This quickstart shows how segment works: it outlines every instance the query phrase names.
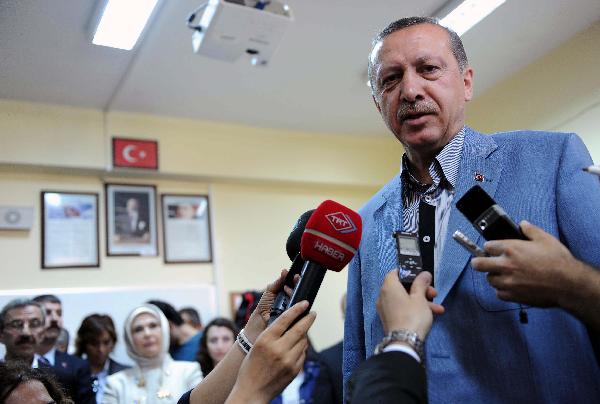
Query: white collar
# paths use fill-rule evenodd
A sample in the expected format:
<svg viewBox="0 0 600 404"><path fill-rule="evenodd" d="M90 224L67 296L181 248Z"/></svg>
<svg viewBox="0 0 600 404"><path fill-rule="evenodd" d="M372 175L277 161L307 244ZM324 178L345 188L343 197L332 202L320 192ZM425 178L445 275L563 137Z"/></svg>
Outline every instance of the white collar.
<svg viewBox="0 0 600 404"><path fill-rule="evenodd" d="M56 357L56 347L53 347L52 349L42 356L47 359L51 366L55 367Z"/></svg>

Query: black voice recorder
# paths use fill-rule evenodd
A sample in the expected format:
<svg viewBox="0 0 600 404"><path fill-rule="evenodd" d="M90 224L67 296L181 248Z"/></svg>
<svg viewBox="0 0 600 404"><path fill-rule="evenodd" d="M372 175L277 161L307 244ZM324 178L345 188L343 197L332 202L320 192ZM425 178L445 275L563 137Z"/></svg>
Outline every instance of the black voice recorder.
<svg viewBox="0 0 600 404"><path fill-rule="evenodd" d="M480 186L476 185L469 190L457 201L456 206L459 211L469 220L481 235L487 240L516 239L526 240L519 227L507 214Z"/></svg>

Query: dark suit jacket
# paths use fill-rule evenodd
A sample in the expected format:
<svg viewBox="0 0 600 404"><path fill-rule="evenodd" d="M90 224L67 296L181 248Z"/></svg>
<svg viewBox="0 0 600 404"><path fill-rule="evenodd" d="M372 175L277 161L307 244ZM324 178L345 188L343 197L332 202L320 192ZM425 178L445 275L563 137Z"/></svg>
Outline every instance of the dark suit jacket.
<svg viewBox="0 0 600 404"><path fill-rule="evenodd" d="M319 353L320 361L324 366L323 371L329 373L329 377L332 389L334 404L341 404L343 400L343 375L342 370L343 348L343 343L341 340L339 343L334 345L331 347L326 349Z"/></svg>
<svg viewBox="0 0 600 404"><path fill-rule="evenodd" d="M111 375L118 372L129 368L129 366L124 365L110 358L109 357L109 362L108 375Z"/></svg>
<svg viewBox="0 0 600 404"><path fill-rule="evenodd" d="M424 404L428 402L427 393L426 378L424 369L416 360L406 353L392 351L373 356L359 366L349 380L347 395L347 402L357 404L368 403L372 404L379 403L417 404Z"/></svg>
<svg viewBox="0 0 600 404"><path fill-rule="evenodd" d="M87 362L75 356L56 351L55 356L55 366L50 366L42 364L39 366L47 369L56 376L59 383L65 390L72 400L77 404L96 404L95 395L92 389L91 373Z"/></svg>

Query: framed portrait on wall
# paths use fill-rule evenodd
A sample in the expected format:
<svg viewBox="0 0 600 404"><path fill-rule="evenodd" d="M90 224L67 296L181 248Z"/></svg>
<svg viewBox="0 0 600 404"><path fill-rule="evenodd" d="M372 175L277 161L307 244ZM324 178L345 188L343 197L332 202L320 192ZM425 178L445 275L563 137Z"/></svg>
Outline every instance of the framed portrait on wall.
<svg viewBox="0 0 600 404"><path fill-rule="evenodd" d="M99 267L98 212L98 193L82 193L51 191L41 191L41 198L42 221L41 228L42 244L41 265L43 269L79 267Z"/></svg>
<svg viewBox="0 0 600 404"><path fill-rule="evenodd" d="M154 186L125 184L105 184L106 208L106 221L107 255L112 256L118 255L123 256L131 255L140 256L158 256L157 237L156 204L156 192Z"/></svg>
<svg viewBox="0 0 600 404"><path fill-rule="evenodd" d="M209 201L207 195L185 195L161 194L163 227L164 257L165 263L204 263L212 261L211 233L209 210Z"/></svg>

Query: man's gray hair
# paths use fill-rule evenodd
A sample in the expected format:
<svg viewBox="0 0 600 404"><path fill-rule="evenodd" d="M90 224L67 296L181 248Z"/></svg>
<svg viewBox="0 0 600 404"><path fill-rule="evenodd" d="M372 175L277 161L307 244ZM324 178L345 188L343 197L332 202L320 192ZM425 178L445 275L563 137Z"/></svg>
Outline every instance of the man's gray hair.
<svg viewBox="0 0 600 404"><path fill-rule="evenodd" d="M462 42L457 33L447 27L443 26L437 18L427 17L407 17L395 21L391 23L378 34L373 40L368 62L368 77L371 90L375 95L374 70L374 57L373 52L378 44L383 41L386 37L395 32L411 26L423 24L430 24L438 26L445 30L448 34L452 53L457 61L461 74L468 65L468 59Z"/></svg>
<svg viewBox="0 0 600 404"><path fill-rule="evenodd" d="M45 311L41 304L35 301L28 298L18 298L12 300L5 305L0 313L0 333L4 330L6 316L10 310L21 308L28 306L34 306L39 308L42 316L42 324L46 323L45 322Z"/></svg>

